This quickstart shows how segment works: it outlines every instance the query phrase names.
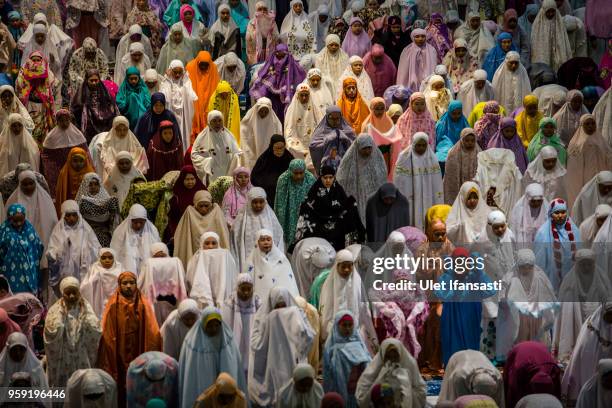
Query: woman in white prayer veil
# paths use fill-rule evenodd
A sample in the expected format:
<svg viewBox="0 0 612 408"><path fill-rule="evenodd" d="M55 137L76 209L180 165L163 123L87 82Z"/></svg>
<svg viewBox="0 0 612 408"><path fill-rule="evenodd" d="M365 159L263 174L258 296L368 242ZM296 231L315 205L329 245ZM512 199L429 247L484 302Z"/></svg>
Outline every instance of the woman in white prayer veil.
<svg viewBox="0 0 612 408"><path fill-rule="evenodd" d="M371 388L377 384L386 383L393 387L395 407L407 408L426 407L427 386L420 374L417 363L400 341L393 338L388 338L381 343L379 351L360 376L356 387L355 396L361 408L370 406Z"/></svg>
<svg viewBox="0 0 612 408"><path fill-rule="evenodd" d="M15 168L21 163L28 163L34 171L38 172L40 165L40 153L36 142L29 131L25 128L25 119L18 113L11 113L8 117L8 119L2 126L0 133L0 174L5 175Z"/></svg>
<svg viewBox="0 0 612 408"><path fill-rule="evenodd" d="M230 298L233 292L233 284L239 272L234 259L229 250L220 247L220 239L218 234L212 231L209 231L202 234L198 251L191 257L187 265L185 280L190 297L198 302L199 307L213 306L220 307L224 304L225 300Z"/></svg>
<svg viewBox="0 0 612 408"><path fill-rule="evenodd" d="M558 297L561 304L560 313L555 322L552 347L553 354L562 364L567 364L575 347L579 332L584 322L597 308L601 303L607 299L612 290L612 286L605 272L595 263L595 253L590 249L579 249L575 255L575 263L573 267L563 280L561 284Z"/></svg>
<svg viewBox="0 0 612 408"><path fill-rule="evenodd" d="M284 248L283 230L274 212L267 202L265 191L259 187L253 187L247 194L247 203L239 212L234 222L231 234L231 242L230 240L231 251L238 264L239 271L245 270L248 255L255 246L257 241L256 234L260 229L267 229L273 233L273 241L275 246L279 248Z"/></svg>
<svg viewBox="0 0 612 408"><path fill-rule="evenodd" d="M180 354L182 344L186 334L201 316L201 311L196 301L192 299L188 298L182 300L178 305L177 309L170 313L160 329L160 333L162 337L163 352L169 355L178 361Z"/></svg>
<svg viewBox="0 0 612 408"><path fill-rule="evenodd" d="M522 188L521 183L521 172L516 164L514 154L511 150L503 148L491 148L481 152L477 156L478 164L476 174L474 179L480 186L488 201L492 198L497 208L504 212L504 214L509 214L511 210L520 196ZM486 203L491 206L491 202Z"/></svg>
<svg viewBox="0 0 612 408"><path fill-rule="evenodd" d="M595 212L584 220L579 226L580 236L584 247L590 248L596 236L610 214L612 214L612 207L607 204L600 204L595 208Z"/></svg>
<svg viewBox="0 0 612 408"><path fill-rule="evenodd" d="M81 281L80 290L81 294L91 305L98 318L102 317L107 301L117 288L117 279L119 275L123 270L122 265L116 261L115 252L110 248L99 248L97 261L90 265L88 271Z"/></svg>
<svg viewBox="0 0 612 408"><path fill-rule="evenodd" d="M292 155L297 159L304 159L309 166L311 162L309 152L309 148L312 134L317 126L324 117L324 113L318 109L312 97L309 85L303 83L296 86L296 91L286 111L284 123L285 131L285 136L287 143L287 148Z"/></svg>
<svg viewBox="0 0 612 408"><path fill-rule="evenodd" d="M334 87L330 79L326 76L324 76L319 68L311 68L307 73L305 82L310 86L310 94L314 104L321 112L325 112L328 107L335 104L334 94L332 94Z"/></svg>
<svg viewBox="0 0 612 408"><path fill-rule="evenodd" d="M121 38L117 46L115 60L118 63L124 55L125 56L128 52L130 45L135 42L141 42L144 48L144 53L148 56L153 57L153 52L149 38L143 33L141 26L137 24L133 24L133 25L129 27L129 31ZM119 85L121 83L116 83Z"/></svg>
<svg viewBox="0 0 612 408"><path fill-rule="evenodd" d="M17 42L17 48L22 51L33 39L34 34L33 29L36 24L43 24L47 28L45 32L48 38L56 49L59 59L59 63L63 66L68 62L67 58L70 51L74 49L74 40L68 35L56 24L49 24L47 17L44 13L37 13L32 20L22 35ZM25 53L22 55L30 55Z"/></svg>
<svg viewBox="0 0 612 408"><path fill-rule="evenodd" d="M19 114L22 116L25 129L30 133L32 132L35 126L33 121L27 109L16 95L13 86L9 85L2 85L0 88L0 123L8 123L9 116L13 113Z"/></svg>
<svg viewBox="0 0 612 408"><path fill-rule="evenodd" d="M105 189L111 197L117 197L118 208L121 209L124 201L127 196L133 181L138 178L145 180L143 173L133 165L134 161L131 154L125 151L120 151L115 158L115 163L106 180L101 188Z"/></svg>
<svg viewBox="0 0 612 408"><path fill-rule="evenodd" d="M253 295L253 277L249 274L243 273L236 276L232 294L221 307L223 319L232 330L234 334L234 338L241 354L245 375L248 375L250 342L251 330L256 313L261 305L260 299Z"/></svg>
<svg viewBox="0 0 612 408"><path fill-rule="evenodd" d="M48 384L47 377L43 368L42 363L36 356L28 344L27 336L20 332L14 332L8 336L5 347L0 354L0 386L5 387L9 386L12 375L17 372L26 372L30 374L31 378L31 387L40 388L48 388ZM14 360L14 355L11 351L17 347L23 351L20 355L23 358L19 361Z"/></svg>
<svg viewBox="0 0 612 408"><path fill-rule="evenodd" d="M191 81L188 74L185 70L184 64L179 60L172 60L165 74L164 79L160 85L160 91L165 95L167 103L167 107L176 117L182 137L182 144L185 152L191 144L190 138L194 113L194 102L199 98L193 90Z"/></svg>
<svg viewBox="0 0 612 408"><path fill-rule="evenodd" d="M477 239L484 228L487 221L487 216L490 210L486 203L486 198L483 194L481 189L477 183L468 180L461 187L459 193L453 204L446 220L447 234L449 240L457 246L473 243Z"/></svg>
<svg viewBox="0 0 612 408"><path fill-rule="evenodd" d="M292 254L291 260L300 292L304 297L309 298L311 285L314 280L322 271L330 268L334 262L336 256L336 252L329 242L322 238L314 237L310 237L302 240L297 243Z"/></svg>
<svg viewBox="0 0 612 408"><path fill-rule="evenodd" d="M138 276L137 285L142 295L147 298L153 307L158 324L161 326L171 312L175 310L178 304L187 297L187 291L185 285L184 278L185 274L181 260L176 257L170 257L168 247L163 242L158 242L150 245L150 257L142 262L140 272Z"/></svg>
<svg viewBox="0 0 612 408"><path fill-rule="evenodd" d="M444 377L441 386L439 397L438 401L454 401L459 397L466 395L485 395L494 399L498 406L502 408L505 406L503 377L500 372L491 362L489 358L479 351L473 350L464 350L456 352L452 355L445 369Z"/></svg>
<svg viewBox="0 0 612 408"><path fill-rule="evenodd" d="M544 198L544 190L541 184L535 183L531 183L525 188L525 192L517 202L510 213L510 229L514 232L517 248L532 248L536 233L539 229L548 219L548 202Z"/></svg>
<svg viewBox="0 0 612 408"><path fill-rule="evenodd" d="M35 229L39 236L46 250L54 227L58 220L54 204L50 196L37 181L35 173L30 170L25 170L19 173L19 186L11 195L5 203L5 208L9 207L13 204L18 203L22 205L26 208L26 217ZM47 257L41 258L41 268L47 266ZM2 219L6 216L3 212Z"/></svg>
<svg viewBox="0 0 612 408"><path fill-rule="evenodd" d="M532 25L531 38L531 63L544 63L549 66L556 72L562 64L572 58L573 53L563 19L557 8L555 0L544 0L540 9Z"/></svg>
<svg viewBox="0 0 612 408"><path fill-rule="evenodd" d="M196 169L199 178L207 185L219 177L224 176L231 175L234 170L241 165L241 159L242 153L233 135L224 125L224 120L223 115L220 111L212 110L207 115L208 125L197 137L192 145L191 157L193 164Z"/></svg>
<svg viewBox="0 0 612 408"><path fill-rule="evenodd" d="M263 97L258 99L254 105L248 111L241 121L240 130L241 139L240 146L244 153L244 164L251 169L254 167L258 157L268 148L271 136L275 134L282 134L282 125L272 108L272 103L269 98Z"/></svg>
<svg viewBox="0 0 612 408"><path fill-rule="evenodd" d="M138 276L142 262L150 257L151 246L155 243L160 241L159 234L152 222L148 220L146 208L139 204L135 204L130 208L128 217L118 226L114 232L110 245L117 255L117 259L122 265L125 271L132 271Z"/></svg>
<svg viewBox="0 0 612 408"><path fill-rule="evenodd" d="M496 210L489 213L487 217L487 223L476 242L480 253L485 254L485 270L491 279L495 281L503 278L506 273L514 267L515 261L514 255L515 245L515 237L513 232L508 226L507 219L503 212Z"/></svg>
<svg viewBox="0 0 612 408"><path fill-rule="evenodd" d="M282 42L288 45L289 51L298 61L304 55L314 53L317 48L315 35L308 14L305 12L302 0L292 0L290 3L290 8L289 12L285 17L280 28L280 38Z"/></svg>
<svg viewBox="0 0 612 408"><path fill-rule="evenodd" d="M290 408L309 407L318 407L323 397L324 393L323 387L316 380L316 374L314 369L309 363L300 363L295 368L292 374L292 378L281 388L277 402L278 406ZM297 383L306 383L311 385L304 393L305 386L298 386Z"/></svg>
<svg viewBox="0 0 612 408"><path fill-rule="evenodd" d="M273 233L266 229L260 229L256 235L256 242L247 259L242 272L251 274L254 279L254 295L261 299L266 299L270 290L275 286L280 286L287 289L293 297L299 296L299 292L294 274L289 261L283 252L273 244Z"/></svg>
<svg viewBox="0 0 612 408"><path fill-rule="evenodd" d="M496 98L500 105L504 106L507 112L512 112L516 109L522 106L523 97L531 93L531 87L527 71L520 61L520 54L514 51L509 51L506 55L503 63L499 66L494 75L492 83Z"/></svg>
<svg viewBox="0 0 612 408"><path fill-rule="evenodd" d="M602 358L597 364L597 371L583 386L576 402L576 408L606 408L612 400L612 388L610 385L610 378L612 378L612 358Z"/></svg>
<svg viewBox="0 0 612 408"><path fill-rule="evenodd" d="M561 396L567 402L568 406L574 406L581 390L596 373L599 360L610 357L610 347L609 342L612 337L612 299L609 295L607 301L601 303L594 313L589 316L583 324L581 328L569 362L564 373L561 383ZM585 405L584 408L588 407L593 408L593 405Z"/></svg>
<svg viewBox="0 0 612 408"><path fill-rule="evenodd" d="M549 202L556 198L568 199L565 187L565 176L567 172L558 158L558 152L553 146L544 146L533 161L529 163L522 180L522 185L526 187L530 184L537 183L544 187L544 197L545 201Z"/></svg>
<svg viewBox="0 0 612 408"><path fill-rule="evenodd" d="M143 44L139 42L135 42L130 45L128 51L121 59L116 62L114 74L114 82L117 84L121 84L125 78L125 73L128 68L134 66L139 70L141 77L144 77L145 72L152 67L152 63L149 57L145 52L145 48Z"/></svg>
<svg viewBox="0 0 612 408"><path fill-rule="evenodd" d="M246 76L246 69L244 64L236 54L232 50L214 61L218 71L220 80L226 80L231 86L237 95L241 94L244 89L244 85Z"/></svg>
<svg viewBox="0 0 612 408"><path fill-rule="evenodd" d="M315 65L319 70L320 68L322 74L330 79L333 87L332 92L332 97L338 94L341 87L341 82L339 80L349 61L349 57L344 50L341 49L341 42L339 36L335 34L329 34L325 40L325 46L317 55Z"/></svg>
<svg viewBox="0 0 612 408"><path fill-rule="evenodd" d="M85 221L79 211L79 204L73 200L65 200L61 206L61 217L53 229L45 255L49 264L49 285L54 287L67 277L72 276L82 281L87 273L89 265L95 262L100 245L99 241L90 225Z"/></svg>
<svg viewBox="0 0 612 408"><path fill-rule="evenodd" d="M455 31L454 38L464 38L468 44L470 54L478 58L480 62L484 61L484 57L489 50L495 46L495 41L490 31L486 29L477 11L470 11L467 15L466 21Z"/></svg>
<svg viewBox="0 0 612 408"><path fill-rule="evenodd" d="M143 173L147 172L149 166L145 150L129 127L129 122L127 118L123 116L118 116L113 119L112 129L109 132L101 134L96 143L99 147L98 156L94 155L94 164L98 173L104 181L105 185L107 180L118 160L121 153L126 152L130 154L134 166Z"/></svg>
<svg viewBox="0 0 612 408"><path fill-rule="evenodd" d="M366 104L368 104L375 97L371 79L365 70L364 67L363 59L357 55L349 57L348 64L341 75L338 83L342 83L345 78L354 78L357 82L358 91ZM342 89L337 89L336 100L341 97Z"/></svg>
<svg viewBox="0 0 612 408"><path fill-rule="evenodd" d="M66 408L78 408L85 407L92 408L96 407L113 408L117 407L116 383L112 376L102 369L94 368L76 370L69 378L66 387L66 399L64 403ZM91 398L91 395L100 396L94 402Z"/></svg>
<svg viewBox="0 0 612 408"><path fill-rule="evenodd" d="M30 40L25 45L23 52L23 56L28 56L33 52L37 51L41 53L49 64L49 68L53 73L58 81L62 81L62 71L64 66L58 52L58 50L49 37L47 27L45 24L39 23L33 24L33 34ZM41 34L45 36L42 44L39 44L36 40L36 35ZM22 68L28 59L29 58L22 58Z"/></svg>
<svg viewBox="0 0 612 408"><path fill-rule="evenodd" d="M259 309L256 313L251 332L248 377L248 389L251 400L260 406L273 406L277 402L278 392L291 376L298 363L306 363L315 333L307 319L305 314L297 305L295 300L286 288L277 286L272 288Z"/></svg>
<svg viewBox="0 0 612 408"><path fill-rule="evenodd" d="M463 115L467 118L478 103L490 101L495 99L495 94L492 84L487 79L487 74L485 70L479 69L474 71L471 78L462 84L457 94L457 99L462 102L463 110Z"/></svg>
<svg viewBox="0 0 612 408"><path fill-rule="evenodd" d="M600 172L586 184L585 184L575 200L572 210L572 218L578 226L590 215L595 211L597 205L602 204L612 205L612 171L605 170Z"/></svg>
<svg viewBox="0 0 612 408"><path fill-rule="evenodd" d="M355 319L355 327L358 328L370 352L376 350L378 343L377 336L373 325L369 302L361 277L355 266L355 258L349 250L344 249L338 252L334 263L331 268L330 272L321 289L319 305L319 311L321 315L321 338L323 343L331 333L335 314L341 310L350 310Z"/></svg>
<svg viewBox="0 0 612 408"><path fill-rule="evenodd" d="M500 298L496 337L496 360L505 361L507 354L514 345L520 342L529 340L538 341L550 346L551 341L550 334L559 306L551 283L544 271L535 264L535 255L531 249L522 249L517 252L515 267L503 277L503 291L499 294Z"/></svg>

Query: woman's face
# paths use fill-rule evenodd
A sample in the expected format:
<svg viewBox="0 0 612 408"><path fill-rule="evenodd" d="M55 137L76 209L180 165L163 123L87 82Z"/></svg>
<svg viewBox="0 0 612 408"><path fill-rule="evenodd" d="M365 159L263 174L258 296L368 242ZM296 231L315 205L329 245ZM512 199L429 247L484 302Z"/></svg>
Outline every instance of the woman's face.
<svg viewBox="0 0 612 408"><path fill-rule="evenodd" d="M136 281L133 277L129 276L123 278L120 282L120 291L121 293L125 298L132 299L135 293L136 289Z"/></svg>
<svg viewBox="0 0 612 408"><path fill-rule="evenodd" d="M554 134L556 129L554 125L551 123L547 123L543 126L542 131L543 135L547 137L552 137Z"/></svg>
<svg viewBox="0 0 612 408"><path fill-rule="evenodd" d="M133 87L135 87L139 82L140 77L137 75L130 75L128 78L128 83Z"/></svg>
<svg viewBox="0 0 612 408"><path fill-rule="evenodd" d="M64 214L64 220L66 225L70 227L72 227L76 225L79 219L79 216L77 212L69 212Z"/></svg>
<svg viewBox="0 0 612 408"><path fill-rule="evenodd" d="M143 53L139 52L134 52L130 54L131 59L134 64L139 64L143 59Z"/></svg>
<svg viewBox="0 0 612 408"><path fill-rule="evenodd" d="M557 158L551 158L547 159L543 159L542 161L542 164L545 170L550 171L554 169L556 165L557 161Z"/></svg>
<svg viewBox="0 0 612 408"><path fill-rule="evenodd" d="M14 345L14 346L10 348L8 352L10 357L12 361L17 362L22 362L25 357L27 350L27 348L21 345Z"/></svg>
<svg viewBox="0 0 612 408"><path fill-rule="evenodd" d="M66 115L61 115L57 117L57 124L60 129L67 130L70 125L70 116Z"/></svg>
<svg viewBox="0 0 612 408"><path fill-rule="evenodd" d="M115 127L115 134L118 138L122 139L126 137L128 134L129 128L125 124L121 123Z"/></svg>
<svg viewBox="0 0 612 408"><path fill-rule="evenodd" d="M205 250L216 249L219 247L217 239L213 237L209 237L205 239L202 245L203 249Z"/></svg>
<svg viewBox="0 0 612 408"><path fill-rule="evenodd" d="M398 349L394 346L389 346L385 352L384 355L384 361L386 362L399 363L400 361L400 354Z"/></svg>
<svg viewBox="0 0 612 408"><path fill-rule="evenodd" d="M69 287L64 290L62 294L62 298L67 307L70 308L76 305L80 299L80 296L79 289L75 287Z"/></svg>
<svg viewBox="0 0 612 408"><path fill-rule="evenodd" d="M131 222L131 227L133 231L137 233L143 230L147 220L145 219L138 218L136 219L132 219Z"/></svg>
<svg viewBox="0 0 612 408"><path fill-rule="evenodd" d="M425 140L419 139L418 141L414 143L414 150L417 155L422 155L426 152L427 148L427 143Z"/></svg>
<svg viewBox="0 0 612 408"><path fill-rule="evenodd" d="M14 135L21 135L23 130L23 125L21 122L17 121L15 122L14 122L10 125L11 133Z"/></svg>
<svg viewBox="0 0 612 408"><path fill-rule="evenodd" d="M172 127L170 127L162 129L161 133L161 137L164 142L167 143L171 143L173 139L173 131Z"/></svg>
<svg viewBox="0 0 612 408"><path fill-rule="evenodd" d="M310 96L310 95L309 91L302 91L298 93L298 99L301 104L307 104L309 100Z"/></svg>
<svg viewBox="0 0 612 408"><path fill-rule="evenodd" d="M266 205L266 199L262 198L256 198L251 201L251 207L252 211L256 214L258 214L263 211Z"/></svg>
<svg viewBox="0 0 612 408"><path fill-rule="evenodd" d="M514 72L518 69L519 63L519 61L507 61L506 63L509 70L509 71Z"/></svg>
<svg viewBox="0 0 612 408"><path fill-rule="evenodd" d="M454 49L455 53L455 56L459 58L463 58L467 53L467 49L463 47L458 47Z"/></svg>
<svg viewBox="0 0 612 408"><path fill-rule="evenodd" d="M320 85L321 77L317 75L312 75L309 79L309 84L311 87L312 88L318 89L319 85Z"/></svg>
<svg viewBox="0 0 612 408"><path fill-rule="evenodd" d="M87 83L88 87L90 90L95 89L99 82L100 82L100 78L97 74L93 74L87 79Z"/></svg>
<svg viewBox="0 0 612 408"><path fill-rule="evenodd" d="M337 265L337 269L338 275L344 279L347 279L351 274L353 270L353 262L351 261L344 261L346 262L342 262Z"/></svg>
<svg viewBox="0 0 612 408"><path fill-rule="evenodd" d="M29 178L25 178L19 182L21 192L27 196L32 196L34 193L36 189L36 181L33 179Z"/></svg>
<svg viewBox="0 0 612 408"><path fill-rule="evenodd" d="M357 87L355 84L351 83L349 84L344 86L344 92L347 98L351 100L357 97Z"/></svg>
<svg viewBox="0 0 612 408"><path fill-rule="evenodd" d="M266 106L262 106L257 110L258 116L262 119L264 119L269 113L269 108Z"/></svg>
<svg viewBox="0 0 612 408"><path fill-rule="evenodd" d="M333 175L325 175L321 177L321 179L322 183L325 188L329 188L333 185L335 178L335 176Z"/></svg>
<svg viewBox="0 0 612 408"><path fill-rule="evenodd" d="M89 182L88 187L88 191L89 195L93 196L97 195L100 191L100 184L98 180L99 179L93 179Z"/></svg>
<svg viewBox="0 0 612 408"><path fill-rule="evenodd" d="M147 9L148 4L147 0L136 0L136 5L139 11L146 11Z"/></svg>
<svg viewBox="0 0 612 408"><path fill-rule="evenodd" d="M360 148L358 152L359 152L359 156L365 159L366 158L370 157L372 153L372 147L370 146L365 146L367 147Z"/></svg>
<svg viewBox="0 0 612 408"><path fill-rule="evenodd" d="M416 113L422 113L425 111L426 107L425 99L423 98L420 98L413 100L411 104L411 109Z"/></svg>
<svg viewBox="0 0 612 408"><path fill-rule="evenodd" d="M537 209L541 208L541 207L543 203L543 199L539 198L536 198L529 200L529 204L530 208Z"/></svg>
<svg viewBox="0 0 612 408"><path fill-rule="evenodd" d="M467 134L462 140L462 144L464 149L468 150L472 150L475 147L476 143L476 138L474 134Z"/></svg>
<svg viewBox="0 0 612 408"><path fill-rule="evenodd" d="M300 15L302 15L301 14L303 10L303 5L300 3L295 3L292 8L295 14Z"/></svg>
<svg viewBox="0 0 612 408"><path fill-rule="evenodd" d="M202 200L204 201L199 201L195 206L196 209L200 215L205 216L209 214L213 207L213 203L208 201Z"/></svg>
<svg viewBox="0 0 612 408"><path fill-rule="evenodd" d="M237 289L237 294L239 299L243 301L247 301L251 299L253 295L253 284L252 284L248 282L244 282L239 285Z"/></svg>
<svg viewBox="0 0 612 408"><path fill-rule="evenodd" d="M465 204L468 209L473 210L477 207L479 200L478 194L475 192L470 192L468 196Z"/></svg>
<svg viewBox="0 0 612 408"><path fill-rule="evenodd" d="M188 312L179 317L181 321L185 326L186 326L190 328L194 325L198 318L197 314L193 312Z"/></svg>
<svg viewBox="0 0 612 408"><path fill-rule="evenodd" d="M327 122L329 126L330 127L334 129L339 128L341 123L341 119L342 117L340 112L332 112L327 115Z"/></svg>
<svg viewBox="0 0 612 408"><path fill-rule="evenodd" d="M205 332L208 337L214 337L218 335L221 331L221 323L222 322L217 319L212 319L207 322L205 328Z"/></svg>
<svg viewBox="0 0 612 408"><path fill-rule="evenodd" d="M502 41L501 39L501 44L500 44L503 51L507 52L511 50L512 44L512 40L510 39L503 39Z"/></svg>
<svg viewBox="0 0 612 408"><path fill-rule="evenodd" d="M271 236L266 236L264 235L259 238L257 242L258 247L262 252L266 254L270 252L273 246L273 241Z"/></svg>
<svg viewBox="0 0 612 408"><path fill-rule="evenodd" d="M444 82L436 82L431 85L432 90L440 92L444 87Z"/></svg>
<svg viewBox="0 0 612 408"><path fill-rule="evenodd" d="M498 223L500 224L495 224L491 225L492 230L494 234L498 237L502 237L505 234L507 227L506 223Z"/></svg>
<svg viewBox="0 0 612 408"><path fill-rule="evenodd" d="M385 113L385 104L381 102L374 104L373 110L374 116L378 117L378 118L382 117Z"/></svg>
<svg viewBox="0 0 612 408"><path fill-rule="evenodd" d="M565 222L567 217L567 211L565 210L558 210L554 212L553 211L552 218L553 222L557 224L560 224Z"/></svg>
<svg viewBox="0 0 612 408"><path fill-rule="evenodd" d="M250 180L250 178L249 174L245 173L240 173L236 176L236 180L240 188L243 188L247 186Z"/></svg>
<svg viewBox="0 0 612 408"><path fill-rule="evenodd" d="M457 122L461 119L462 115L462 110L460 109L456 109L452 111L451 110L450 115L451 119L453 122Z"/></svg>
<svg viewBox="0 0 612 408"><path fill-rule="evenodd" d="M340 44L333 42L326 46L327 50L332 54L336 54L338 51L340 47Z"/></svg>
<svg viewBox="0 0 612 408"><path fill-rule="evenodd" d="M573 111L578 111L581 109L583 102L583 98L579 96L581 95L575 95L570 101L570 106Z"/></svg>
<svg viewBox="0 0 612 408"><path fill-rule="evenodd" d="M213 131L218 132L222 130L223 128L223 119L220 117L215 117L210 120L209 125Z"/></svg>
<svg viewBox="0 0 612 408"><path fill-rule="evenodd" d="M350 320L344 320L338 324L338 327L340 335L345 338L350 336L353 334L354 326L354 322Z"/></svg>
<svg viewBox="0 0 612 408"><path fill-rule="evenodd" d="M154 113L158 115L163 113L165 109L165 108L164 104L160 101L156 101L153 105L152 109Z"/></svg>
<svg viewBox="0 0 612 408"><path fill-rule="evenodd" d="M8 90L5 90L0 96L0 101L2 105L2 107L6 109L10 107L12 104L14 97L13 93Z"/></svg>
<svg viewBox="0 0 612 408"><path fill-rule="evenodd" d="M590 136L590 135L594 134L597 128L596 121L592 118L586 119L582 126L586 134Z"/></svg>
<svg viewBox="0 0 612 408"><path fill-rule="evenodd" d="M195 187L197 181L195 175L194 175L190 173L186 174L184 179L183 182L184 187L188 189L191 189Z"/></svg>
<svg viewBox="0 0 612 408"><path fill-rule="evenodd" d="M424 46L426 42L426 36L422 34L417 34L419 35L415 35L414 40L415 44L420 47Z"/></svg>
<svg viewBox="0 0 612 408"><path fill-rule="evenodd" d="M174 79L175 80L180 80L183 76L184 72L183 68L180 67L176 67L171 70L172 74L172 76Z"/></svg>
<svg viewBox="0 0 612 408"><path fill-rule="evenodd" d="M277 142L273 144L272 148L274 156L278 157L282 157L284 155L285 149L285 143L283 142Z"/></svg>
<svg viewBox="0 0 612 408"><path fill-rule="evenodd" d="M185 22L190 23L193 21L194 15L192 11L185 11L184 14L184 18Z"/></svg>
<svg viewBox="0 0 612 408"><path fill-rule="evenodd" d="M110 252L104 252L100 257L100 263L104 269L109 269L113 266L114 262L114 257L112 253Z"/></svg>
<svg viewBox="0 0 612 408"><path fill-rule="evenodd" d="M304 181L305 174L305 170L303 169L296 169L291 172L291 178L293 183L298 184L302 183L303 179Z"/></svg>
<svg viewBox="0 0 612 408"><path fill-rule="evenodd" d="M556 10L555 8L551 8L547 10L546 9L545 15L548 20L552 20L555 16L556 14Z"/></svg>
<svg viewBox="0 0 612 408"><path fill-rule="evenodd" d="M395 35L399 35L401 32L401 24L400 24L395 23L390 25L391 32Z"/></svg>
<svg viewBox="0 0 612 408"><path fill-rule="evenodd" d="M504 137L505 138L509 140L513 139L516 131L516 128L512 126L508 126L502 129L502 133Z"/></svg>
<svg viewBox="0 0 612 408"><path fill-rule="evenodd" d="M473 30L475 30L479 28L481 23L480 17L474 17L469 20L470 28Z"/></svg>
<svg viewBox="0 0 612 408"><path fill-rule="evenodd" d="M224 8L220 13L220 17L221 21L225 23L229 22L230 16L230 10L226 8Z"/></svg>
<svg viewBox="0 0 612 408"><path fill-rule="evenodd" d="M11 224L14 228L19 230L24 224L26 219L24 214L20 213L17 213L10 217L9 217Z"/></svg>
<svg viewBox="0 0 612 408"><path fill-rule="evenodd" d="M358 22L354 22L351 26L351 30L353 34L357 36L361 34L363 31L363 27L362 23Z"/></svg>
<svg viewBox="0 0 612 408"><path fill-rule="evenodd" d="M75 172L79 172L83 170L84 169L86 164L86 158L80 155L73 155L70 162L70 166Z"/></svg>
<svg viewBox="0 0 612 408"><path fill-rule="evenodd" d="M117 162L118 171L119 170L121 174L125 174L129 173L132 167L132 163L129 159L123 158Z"/></svg>
<svg viewBox="0 0 612 408"><path fill-rule="evenodd" d="M360 76L363 70L363 64L361 61L357 61L351 64L351 65L353 73L357 76Z"/></svg>

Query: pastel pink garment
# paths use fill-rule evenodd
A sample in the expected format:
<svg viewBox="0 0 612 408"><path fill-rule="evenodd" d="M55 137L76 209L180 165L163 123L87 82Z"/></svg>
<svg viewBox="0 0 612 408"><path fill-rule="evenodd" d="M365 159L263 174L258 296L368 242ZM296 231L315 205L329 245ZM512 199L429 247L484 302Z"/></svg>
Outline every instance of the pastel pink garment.
<svg viewBox="0 0 612 408"><path fill-rule="evenodd" d="M398 131L402 136L401 148L402 150L411 145L413 135L417 132L425 132L429 137L429 144L435 152L435 124L429 111L426 109L421 113L416 113L412 108L413 102L419 99L425 100L424 94L420 92L416 92L411 95L408 109L400 117L397 122Z"/></svg>
<svg viewBox="0 0 612 408"><path fill-rule="evenodd" d="M363 58L370 50L371 46L371 42L366 30L366 26L359 36L354 35L350 27L352 25L356 22L361 22L363 26L363 21L358 17L353 17L350 21L349 28L342 43L342 49L346 52L349 57L356 55Z"/></svg>
<svg viewBox="0 0 612 408"><path fill-rule="evenodd" d="M425 29L416 29L412 31L411 36L413 43L406 47L402 52L398 67L397 84L408 87L414 91L420 89L421 82L427 77L434 72L435 67L439 61L437 52L434 47L427 43L420 48L414 41L415 35L426 35Z"/></svg>
<svg viewBox="0 0 612 408"><path fill-rule="evenodd" d="M232 225L240 209L243 208L247 201L247 194L252 187L251 181L241 190L236 179L239 174L246 174L250 176L250 170L245 167L239 167L233 171L233 182L226 192L223 199L222 206L226 219L229 225Z"/></svg>

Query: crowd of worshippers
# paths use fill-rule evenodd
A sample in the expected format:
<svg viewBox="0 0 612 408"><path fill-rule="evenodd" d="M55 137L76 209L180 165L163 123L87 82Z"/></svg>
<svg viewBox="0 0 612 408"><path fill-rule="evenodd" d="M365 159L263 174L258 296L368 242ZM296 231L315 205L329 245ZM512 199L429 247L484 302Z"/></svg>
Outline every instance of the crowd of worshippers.
<svg viewBox="0 0 612 408"><path fill-rule="evenodd" d="M431 406L467 408L612 408L612 2L608 0L227 0L0 0L0 387L66 388L65 407L280 407L421 408ZM423 290L374 290L375 279L388 283L425 282L503 283L501 291ZM462 270L438 262L374 273L374 259L399 256L458 261L481 258L485 263ZM29 406L52 406L43 399Z"/></svg>

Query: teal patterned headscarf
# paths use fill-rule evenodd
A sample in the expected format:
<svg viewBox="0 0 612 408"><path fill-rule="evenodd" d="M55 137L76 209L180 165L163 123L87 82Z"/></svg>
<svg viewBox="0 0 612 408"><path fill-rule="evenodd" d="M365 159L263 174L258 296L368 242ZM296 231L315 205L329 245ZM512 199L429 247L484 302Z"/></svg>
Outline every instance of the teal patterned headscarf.
<svg viewBox="0 0 612 408"><path fill-rule="evenodd" d="M290 163L288 169L279 176L277 183L274 210L283 229L284 236L288 245L293 242L299 213L299 208L306 197L312 185L315 183L316 179L314 175L306 170L306 165L304 160L300 159L293 159ZM305 172L303 181L299 184L294 183L292 179L292 172L301 170Z"/></svg>
<svg viewBox="0 0 612 408"><path fill-rule="evenodd" d="M530 142L527 151L527 156L530 163L535 159L542 148L547 145L554 147L558 153L558 160L565 168L567 160L567 151L557 132L557 125L556 120L550 117L543 117L539 123L539 130ZM543 128L548 124L552 124L555 128L555 132L550 138L543 135Z"/></svg>

